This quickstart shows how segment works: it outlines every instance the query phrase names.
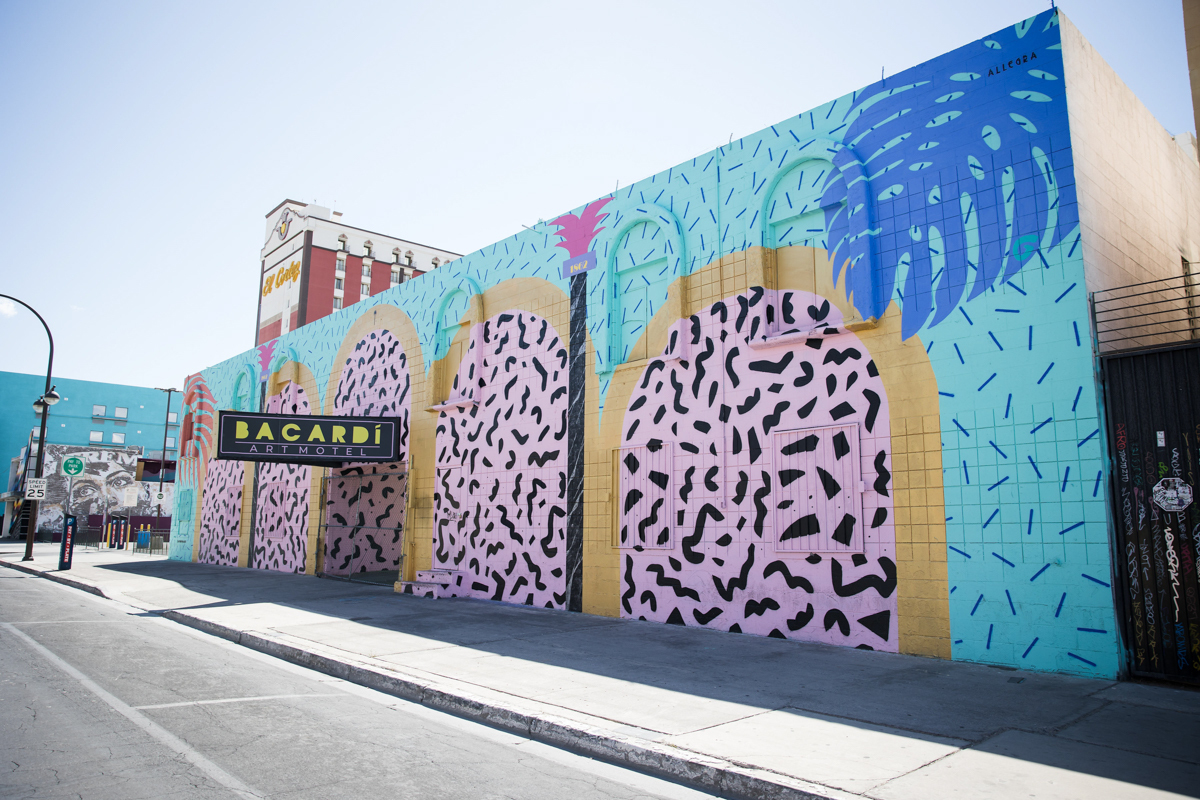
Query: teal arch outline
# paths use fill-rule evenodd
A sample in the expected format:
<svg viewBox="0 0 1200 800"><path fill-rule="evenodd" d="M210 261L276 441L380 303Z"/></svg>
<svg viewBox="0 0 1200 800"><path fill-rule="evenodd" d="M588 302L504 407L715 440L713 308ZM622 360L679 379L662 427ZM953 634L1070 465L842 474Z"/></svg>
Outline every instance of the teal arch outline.
<svg viewBox="0 0 1200 800"><path fill-rule="evenodd" d="M763 226L761 240L766 247L776 248L780 245L775 239L771 221L767 218L772 198L785 177L789 175L796 169L810 162L819 162L828 164L832 170L842 172L833 161L832 157L827 158L814 154L809 155L788 161L785 167L780 168L772 180L761 204L760 211ZM820 210L824 211L826 206L819 206ZM844 205L846 201L838 201Z"/></svg>
<svg viewBox="0 0 1200 800"><path fill-rule="evenodd" d="M766 218L768 204L780 181L796 166L810 160L827 160L837 169L845 181L847 189L845 200L846 213L851 217L850 237L868 236L867 257L871 263L872 274L877 274L874 235L871 223L874 204L870 189L870 181L865 165L852 147L824 137L817 137L811 140L816 144L824 145L824 156L815 151L795 158L778 169L762 202L759 213L760 239L764 246L776 246L768 243L769 231ZM841 274L840 267L835 266L834 278L835 286ZM877 279L872 281L872 295L879 291Z"/></svg>
<svg viewBox="0 0 1200 800"><path fill-rule="evenodd" d="M461 295L467 297L468 305L472 296L482 296L483 292L478 282L469 275L463 275L455 286L444 293L438 304L435 316L434 358L430 361L442 358L447 354L450 341L457 332L459 325L459 320L446 325L445 314L451 303ZM465 290L462 286L463 282L468 286ZM453 327L453 334L449 331Z"/></svg>
<svg viewBox="0 0 1200 800"><path fill-rule="evenodd" d="M233 385L229 405L234 411L253 411L255 396L257 389L257 383L254 378L254 370L248 365L244 365L238 372ZM243 407L238 403L239 391L245 386L247 399L246 403L247 407Z"/></svg>
<svg viewBox="0 0 1200 800"><path fill-rule="evenodd" d="M616 256L621 239L638 225L650 221L663 230L675 253L678 268L672 272L675 279L687 274L688 265L684 240L678 218L668 209L656 204L647 205L662 216L648 212L636 211L623 221L612 238L605 262L605 281L607 300L602 309L605 332L604 338L606 354L605 364L597 358L596 371L599 375L610 372L621 362L617 355L620 351L619 330L611 324L611 315L618 293Z"/></svg>

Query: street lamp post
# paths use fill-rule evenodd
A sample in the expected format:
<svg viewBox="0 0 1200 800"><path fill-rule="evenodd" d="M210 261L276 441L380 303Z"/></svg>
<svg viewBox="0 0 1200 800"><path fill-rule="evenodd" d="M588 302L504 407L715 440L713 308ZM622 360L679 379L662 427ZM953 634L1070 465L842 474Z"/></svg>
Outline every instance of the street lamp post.
<svg viewBox="0 0 1200 800"><path fill-rule="evenodd" d="M53 337L47 324L40 314L26 303L12 296L0 294L0 298L9 299L25 307L35 315L44 327L49 340L49 353L44 392L34 404L35 411L40 411L40 427L35 477L39 479L43 476L45 448L45 440L48 408L60 399L51 383L54 348ZM34 532L39 504L35 499L32 503L26 525L26 547L23 561L33 561L33 546Z"/></svg>
<svg viewBox="0 0 1200 800"><path fill-rule="evenodd" d="M170 408L171 394L181 391L173 388L164 389L156 387L157 390L167 392L167 397L166 412L164 420L164 433L162 450L160 454L159 485L158 495L162 496L165 473L167 436L169 429ZM161 521L161 499L159 499L157 505L157 510L155 528L155 533L159 532Z"/></svg>

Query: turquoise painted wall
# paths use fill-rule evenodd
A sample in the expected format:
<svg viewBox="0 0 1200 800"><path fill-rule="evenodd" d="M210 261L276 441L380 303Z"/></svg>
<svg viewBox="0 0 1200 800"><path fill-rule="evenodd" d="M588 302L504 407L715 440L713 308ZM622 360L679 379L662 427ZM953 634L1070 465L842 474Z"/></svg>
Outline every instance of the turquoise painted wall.
<svg viewBox="0 0 1200 800"><path fill-rule="evenodd" d="M124 446L141 446L144 452L162 450L167 408L167 395L152 388L69 379L55 377L52 382L63 399L49 410L46 441L51 444L88 445L91 431L102 432L104 446L113 446L112 433L125 433ZM15 457L28 442L30 434L40 423L40 417L32 411L32 403L45 390L45 376L0 372L0 456L6 459ZM93 405L105 405L107 419L92 418ZM128 418L123 421L112 419L118 406L128 408ZM170 409L178 413L181 407L181 397L175 393ZM173 424L167 436L178 438L178 426Z"/></svg>

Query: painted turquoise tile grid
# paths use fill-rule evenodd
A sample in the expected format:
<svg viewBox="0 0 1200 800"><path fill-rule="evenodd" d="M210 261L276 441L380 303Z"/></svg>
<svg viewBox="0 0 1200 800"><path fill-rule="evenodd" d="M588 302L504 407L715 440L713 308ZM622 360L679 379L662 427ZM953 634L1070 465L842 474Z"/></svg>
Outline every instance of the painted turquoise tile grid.
<svg viewBox="0 0 1200 800"><path fill-rule="evenodd" d="M1081 256L1072 238L1045 253L1046 264L1039 272L1027 271L960 309L925 339L939 387L953 659L1112 678L1118 673L1118 645L1111 584L1104 465Z"/></svg>

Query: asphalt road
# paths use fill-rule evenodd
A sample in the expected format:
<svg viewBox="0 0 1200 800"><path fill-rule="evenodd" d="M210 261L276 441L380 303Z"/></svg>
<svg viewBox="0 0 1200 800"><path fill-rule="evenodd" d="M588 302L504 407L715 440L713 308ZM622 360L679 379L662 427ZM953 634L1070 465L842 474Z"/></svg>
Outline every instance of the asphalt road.
<svg viewBox="0 0 1200 800"><path fill-rule="evenodd" d="M135 800L139 798L419 798L570 798L656 798L690 800L711 795L580 756L426 708L262 655L136 610L12 570L0 569L0 797Z"/></svg>

